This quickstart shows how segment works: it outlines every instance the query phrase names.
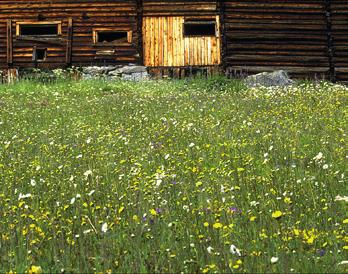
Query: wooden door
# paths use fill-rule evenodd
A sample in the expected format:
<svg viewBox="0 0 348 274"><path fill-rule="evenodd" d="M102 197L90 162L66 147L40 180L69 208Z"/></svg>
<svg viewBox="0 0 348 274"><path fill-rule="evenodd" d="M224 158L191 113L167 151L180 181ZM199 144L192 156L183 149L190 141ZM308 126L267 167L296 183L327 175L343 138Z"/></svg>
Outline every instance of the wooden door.
<svg viewBox="0 0 348 274"><path fill-rule="evenodd" d="M221 61L221 54L219 17L218 16L212 19L216 20L216 35L212 36L202 36L188 37L184 36L184 29L185 17L145 17L143 21L143 37L144 65L150 67L173 67L194 66L215 65L219 65Z"/></svg>

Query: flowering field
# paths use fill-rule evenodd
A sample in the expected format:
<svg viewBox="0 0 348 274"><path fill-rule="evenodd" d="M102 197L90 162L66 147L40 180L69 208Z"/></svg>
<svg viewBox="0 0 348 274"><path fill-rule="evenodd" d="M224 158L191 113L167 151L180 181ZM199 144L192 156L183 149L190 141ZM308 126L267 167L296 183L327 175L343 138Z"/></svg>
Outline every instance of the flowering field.
<svg viewBox="0 0 348 274"><path fill-rule="evenodd" d="M348 88L339 85L302 83L288 90L264 88L247 89L239 82L220 79L207 80L165 81L141 83L91 81L51 83L22 82L0 88L0 272L180 272L347 272L348 241L347 230L347 170Z"/></svg>

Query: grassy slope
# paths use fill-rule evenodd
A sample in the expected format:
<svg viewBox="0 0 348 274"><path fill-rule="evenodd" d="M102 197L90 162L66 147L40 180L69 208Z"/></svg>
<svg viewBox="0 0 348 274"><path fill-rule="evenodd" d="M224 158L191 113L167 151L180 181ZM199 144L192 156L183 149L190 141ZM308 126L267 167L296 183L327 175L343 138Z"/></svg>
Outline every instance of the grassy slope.
<svg viewBox="0 0 348 274"><path fill-rule="evenodd" d="M348 256L343 247L348 245L345 234L346 204L334 201L336 195L347 195L347 88L326 84L314 85L305 83L288 91L272 89L259 89L247 90L238 82L224 80L153 82L138 84L95 81L43 84L24 82L11 86L0 86L0 272L12 270L23 271L32 265L41 266L44 271L85 271L154 272L173 271L310 272L343 272L345 268L337 265ZM241 250L242 257L229 253L231 243ZM277 219L271 216L276 211L281 211L283 215ZM278 257L280 261L271 265L271 257ZM321 152L323 159L312 159ZM19 199L21 194L32 197Z"/></svg>

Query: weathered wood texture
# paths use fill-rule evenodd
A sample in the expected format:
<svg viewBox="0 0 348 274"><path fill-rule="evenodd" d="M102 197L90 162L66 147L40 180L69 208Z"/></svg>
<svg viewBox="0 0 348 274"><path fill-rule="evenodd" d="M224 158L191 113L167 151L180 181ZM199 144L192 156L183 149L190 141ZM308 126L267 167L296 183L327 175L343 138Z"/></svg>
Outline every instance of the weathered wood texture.
<svg viewBox="0 0 348 274"><path fill-rule="evenodd" d="M336 80L341 81L348 82L348 0L331 0L331 22L333 45L333 61L335 68Z"/></svg>
<svg viewBox="0 0 348 274"><path fill-rule="evenodd" d="M143 12L144 16L156 16L154 17L161 16L209 16L216 15L217 11L217 4L219 0L156 0L143 0Z"/></svg>
<svg viewBox="0 0 348 274"><path fill-rule="evenodd" d="M220 31L219 16L214 16L209 18L217 23L217 36L197 37L184 37L183 24L184 26L184 17L176 17L144 17L143 32L144 65L152 67L200 66L213 65L219 65L221 61L220 44Z"/></svg>
<svg viewBox="0 0 348 274"><path fill-rule="evenodd" d="M144 61L151 66L159 65L170 66L195 66L222 63L223 67L233 74L284 69L299 77L325 77L332 80L348 81L348 0L342 0L207 0L85 0L0 0L0 68L33 67L46 67L50 68L63 67L70 65L79 66L107 64L134 63L140 64ZM222 47L216 42L216 51L209 51L203 53L197 49L209 45L206 38L192 38L188 46L179 39L173 42L179 45L172 49L168 47L169 36L167 28L173 27L177 33L183 28L179 20L197 18L210 18L218 15L221 21L220 32ZM16 23L25 21L58 21L62 23L62 35L54 38L16 36ZM93 43L93 29L111 29L132 32L131 42L113 43ZM47 49L47 59L43 62L33 62L33 47ZM149 60L146 56L149 43L158 42L153 50L155 58ZM152 26L153 19L158 23L157 29ZM218 57L213 54L218 51L222 53ZM147 33L148 23L151 29Z"/></svg>
<svg viewBox="0 0 348 274"><path fill-rule="evenodd" d="M327 27L325 13L325 0L271 0L263 1L247 0L241 1L225 0L224 3L225 24L226 46L225 66L233 72L237 73L243 71L249 73L279 69L283 69L287 70L296 76L311 76L316 77L329 76L329 59L327 45Z"/></svg>
<svg viewBox="0 0 348 274"><path fill-rule="evenodd" d="M62 67L71 64L77 66L96 64L140 62L139 57L137 22L137 0L115 0L111 1L101 0L78 0L74 1L62 0L33 0L29 1L25 0L7 1L9 0L0 0L0 67L6 67L7 52L6 48L6 24L7 20L12 20L13 46L13 66L18 67L45 67L49 68ZM25 21L30 21L37 22L40 21L62 21L62 35L56 38L40 39L28 37L16 37L16 22ZM92 34L94 28L101 28L111 28L117 30L130 30L133 32L132 39L132 43L104 44L106 43L94 44ZM47 59L43 62L33 64L32 58L34 46L47 48ZM114 50L115 54L106 56L96 53L108 50ZM70 41L69 34L73 41Z"/></svg>

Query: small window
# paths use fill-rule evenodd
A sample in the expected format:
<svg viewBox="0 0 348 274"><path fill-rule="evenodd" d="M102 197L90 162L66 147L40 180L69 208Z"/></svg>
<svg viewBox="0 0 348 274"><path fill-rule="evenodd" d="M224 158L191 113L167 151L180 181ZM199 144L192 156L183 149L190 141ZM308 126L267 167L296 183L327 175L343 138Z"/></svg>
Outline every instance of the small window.
<svg viewBox="0 0 348 274"><path fill-rule="evenodd" d="M214 21L186 21L184 24L184 35L185 37L198 36L216 36L216 22Z"/></svg>
<svg viewBox="0 0 348 274"><path fill-rule="evenodd" d="M33 52L33 56L32 60L35 61L45 61L47 57L47 48L38 48L34 47Z"/></svg>
<svg viewBox="0 0 348 274"><path fill-rule="evenodd" d="M132 32L130 31L110 30L94 30L93 33L94 44L101 43L112 43L110 44L117 43L124 43L122 42L131 43L132 41Z"/></svg>
<svg viewBox="0 0 348 274"><path fill-rule="evenodd" d="M18 22L16 26L16 35L19 36L56 36L61 35L61 23L59 22L35 22L31 23L25 22Z"/></svg>

